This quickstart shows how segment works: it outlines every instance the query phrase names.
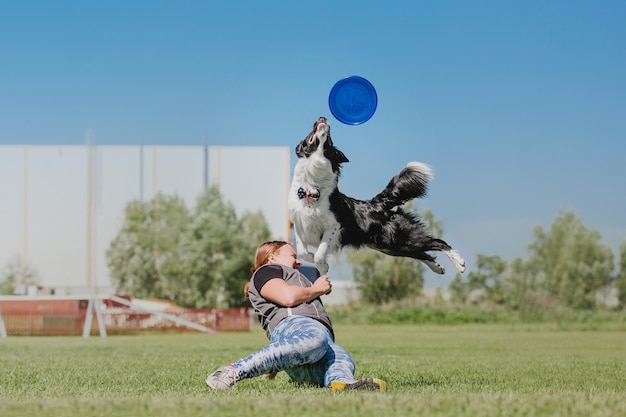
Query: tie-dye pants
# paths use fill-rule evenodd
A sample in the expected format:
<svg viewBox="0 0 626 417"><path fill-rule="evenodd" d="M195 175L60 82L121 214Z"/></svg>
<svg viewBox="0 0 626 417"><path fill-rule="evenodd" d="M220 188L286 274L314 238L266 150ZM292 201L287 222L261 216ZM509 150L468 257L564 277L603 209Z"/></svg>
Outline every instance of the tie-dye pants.
<svg viewBox="0 0 626 417"><path fill-rule="evenodd" d="M290 316L278 324L272 333L269 345L262 349L234 363L239 372L239 379L250 378L273 372L285 371L294 382L328 387L331 381L337 381L354 382L355 363L350 355L345 349L334 342L331 332L322 324L316 320L308 317L298 316Z"/></svg>

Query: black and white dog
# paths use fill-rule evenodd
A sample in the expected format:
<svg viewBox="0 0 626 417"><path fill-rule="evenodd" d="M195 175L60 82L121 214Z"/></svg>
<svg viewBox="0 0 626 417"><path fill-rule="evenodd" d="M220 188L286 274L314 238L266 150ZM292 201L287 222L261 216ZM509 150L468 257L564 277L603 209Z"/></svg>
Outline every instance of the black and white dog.
<svg viewBox="0 0 626 417"><path fill-rule="evenodd" d="M345 247L357 248L365 246L393 256L407 257L421 260L433 271L440 274L445 272L444 268L435 261L435 257L425 252L436 251L444 253L461 273L465 270L465 262L458 253L444 241L429 235L424 224L412 214L404 211L401 206L406 202L424 195L429 181L432 177L432 171L428 166L419 162L411 162L392 179L384 190L370 200L358 200L342 194L337 187L342 162L348 162L346 156L333 145L330 134L330 127L325 117L321 117L314 123L312 132L296 147L297 160L288 198L288 210L290 219L293 224L296 238L297 254L301 259L315 264L321 275L328 273L327 257ZM309 251L310 246L316 248L314 253Z"/></svg>

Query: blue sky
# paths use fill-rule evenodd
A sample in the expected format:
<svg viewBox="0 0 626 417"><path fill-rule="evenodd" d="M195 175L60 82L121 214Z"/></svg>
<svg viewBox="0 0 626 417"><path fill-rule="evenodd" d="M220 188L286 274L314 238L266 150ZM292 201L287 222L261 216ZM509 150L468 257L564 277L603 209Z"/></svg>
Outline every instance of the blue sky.
<svg viewBox="0 0 626 417"><path fill-rule="evenodd" d="M443 221L445 239L460 250L471 266L477 253L525 258L535 224L548 227L561 210L575 210L587 227L597 230L614 250L626 237L626 4L622 1L324 1L308 2L286 1L30 1L0 2L0 144L85 144L85 129L93 129L97 144L129 144L293 146L306 135L319 115L329 116L334 142L351 160L345 165L339 188L358 199L373 196L410 160L431 164L436 177L421 204ZM328 108L328 94L334 83L347 75L362 75L374 84L379 100L376 114L362 126L346 126L333 119Z"/></svg>

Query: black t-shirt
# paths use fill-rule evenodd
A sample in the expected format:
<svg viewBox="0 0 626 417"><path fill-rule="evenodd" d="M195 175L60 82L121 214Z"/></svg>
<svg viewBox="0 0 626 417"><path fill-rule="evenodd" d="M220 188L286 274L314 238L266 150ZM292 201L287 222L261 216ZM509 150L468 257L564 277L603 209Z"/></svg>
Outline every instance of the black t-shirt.
<svg viewBox="0 0 626 417"><path fill-rule="evenodd" d="M282 279L283 273L282 267L278 265L270 264L260 268L254 275L254 281L253 283L256 289L260 292L262 287L270 280L276 278Z"/></svg>

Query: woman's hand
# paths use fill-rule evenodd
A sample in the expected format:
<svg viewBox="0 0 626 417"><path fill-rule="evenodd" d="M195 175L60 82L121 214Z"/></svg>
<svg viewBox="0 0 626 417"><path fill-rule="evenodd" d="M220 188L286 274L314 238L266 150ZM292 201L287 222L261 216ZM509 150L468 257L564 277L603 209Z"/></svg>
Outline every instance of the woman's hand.
<svg viewBox="0 0 626 417"><path fill-rule="evenodd" d="M325 275L317 278L313 284L313 287L319 289L317 290L321 292L321 295L327 295L331 293L332 289L332 284L329 277Z"/></svg>

